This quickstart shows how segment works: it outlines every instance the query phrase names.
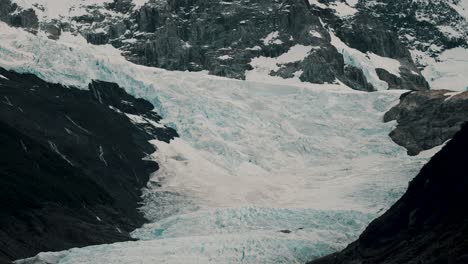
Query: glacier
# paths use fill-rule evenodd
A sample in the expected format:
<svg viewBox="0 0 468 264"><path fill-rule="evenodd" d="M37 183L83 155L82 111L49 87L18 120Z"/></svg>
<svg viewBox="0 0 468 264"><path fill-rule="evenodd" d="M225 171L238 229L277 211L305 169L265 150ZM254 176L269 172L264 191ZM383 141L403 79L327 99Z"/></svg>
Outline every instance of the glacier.
<svg viewBox="0 0 468 264"><path fill-rule="evenodd" d="M47 81L86 89L89 82L93 79L117 83L132 95L146 98L153 103L167 125L176 128L181 137L169 143L152 141L158 150L147 157L160 163L160 170L154 173L144 192L141 210L150 222L133 232L134 241L72 249L60 252L46 252L16 263L282 263L300 263L342 249L350 242L356 239L370 221L382 213L400 197L410 181L436 150L428 151L414 157L407 156L405 149L392 142L388 135L396 123L382 123L383 114L398 101L402 91L382 91L371 93L355 91L341 84L318 85L296 81L289 83L232 80L201 73L168 71L136 65L124 60L119 51L109 46L96 46L88 44L83 38L66 33L56 42L39 33L35 35L0 23L0 66L15 71L35 74Z"/></svg>

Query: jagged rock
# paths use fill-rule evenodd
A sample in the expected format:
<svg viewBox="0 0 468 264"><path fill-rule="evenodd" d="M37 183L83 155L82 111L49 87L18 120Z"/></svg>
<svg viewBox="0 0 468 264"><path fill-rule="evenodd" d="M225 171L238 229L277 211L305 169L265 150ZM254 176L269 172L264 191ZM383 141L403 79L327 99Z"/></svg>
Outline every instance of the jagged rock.
<svg viewBox="0 0 468 264"><path fill-rule="evenodd" d="M59 39L60 35L61 35L62 31L61 23L59 21L53 20L55 21L45 22L41 24L41 28L44 32L45 31L49 38L56 40Z"/></svg>
<svg viewBox="0 0 468 264"><path fill-rule="evenodd" d="M370 52L377 54L384 57L395 58L403 58L411 60L411 56L408 50L399 40L397 33L384 25L380 21L365 14L359 13L351 19L343 26L336 29L336 34L349 46L365 53Z"/></svg>
<svg viewBox="0 0 468 264"><path fill-rule="evenodd" d="M310 264L354 264L361 263L384 264L421 264L452 263L463 264L468 263L468 210L466 210L466 202L468 198L468 175L466 171L466 164L468 160L468 124L427 164L410 184L408 189L402 198L383 215L371 223L356 242L351 244L341 252L310 262Z"/></svg>
<svg viewBox="0 0 468 264"><path fill-rule="evenodd" d="M400 73L400 77L394 75L383 69L375 69L380 79L388 83L390 89L423 90L428 90L430 87L418 68L415 65L408 49L400 40L397 32L387 26L377 19L364 12L360 12L345 22L334 18L329 18L331 26L335 28L337 36L350 47L358 50L364 53L373 53L385 57L396 59L401 62Z"/></svg>
<svg viewBox="0 0 468 264"><path fill-rule="evenodd" d="M385 23L398 32L399 38L407 47L425 52L430 55L434 56L447 49L458 47L468 47L467 40L468 32L467 21L451 6L459 2L448 0L421 1L401 0L379 0L375 1L359 1L358 7L361 12L367 16L373 17Z"/></svg>
<svg viewBox="0 0 468 264"><path fill-rule="evenodd" d="M402 89L418 91L421 90L429 90L429 85L425 79L419 74L415 72L411 72L405 68L400 68L401 78L395 75L390 73L385 69L377 68L376 71L377 74L380 79L388 83L390 89Z"/></svg>
<svg viewBox="0 0 468 264"><path fill-rule="evenodd" d="M108 43L109 39L109 35L105 32L84 32L81 34L85 37L88 42L97 45L102 45Z"/></svg>
<svg viewBox="0 0 468 264"><path fill-rule="evenodd" d="M178 135L174 130L150 124L161 120L150 103L142 99L137 99L125 93L123 89L114 84L103 82L94 82L85 90L48 83L32 75L9 72L0 68L0 74L6 78L0 78L0 89L2 96L0 100L0 175L0 259L5 258L11 260L28 257L44 251L55 251L90 245L130 240L129 232L146 222L138 208L141 197L141 189L146 186L150 174L158 169L158 163L142 159L156 150L148 140L156 139L167 142ZM152 122L135 124L129 115L134 115Z"/></svg>
<svg viewBox="0 0 468 264"><path fill-rule="evenodd" d="M304 59L303 66L303 73L300 77L301 81L306 81L314 83L332 83L338 78L336 77L344 76L344 60L342 56L337 51L333 46L327 46L327 49L323 48L317 50L313 50L309 56Z"/></svg>
<svg viewBox="0 0 468 264"><path fill-rule="evenodd" d="M372 84L368 83L366 78L362 70L356 67L349 65L345 65L344 70L345 79L344 77L342 80L343 82L350 87L357 90L361 90L370 92L375 91L375 89Z"/></svg>
<svg viewBox="0 0 468 264"><path fill-rule="evenodd" d="M442 144L453 137L456 132L460 130L462 124L468 121L468 92L458 93L454 93L447 90L433 90L429 91L420 91L403 94L400 99L400 103L385 114L384 119L385 123L396 119L398 125L390 134L391 138L398 144L407 148L410 155L416 155L422 151L427 150Z"/></svg>
<svg viewBox="0 0 468 264"><path fill-rule="evenodd" d="M154 3L145 5L139 10L135 19L140 31L150 33L140 36L141 42L124 48L132 55L129 59L134 62L147 65L179 70L207 69L213 74L243 79L246 70L250 68L249 63L252 58L259 55L272 57L280 55L288 50L294 44L310 45L319 41L310 36L309 31L316 30L322 33L326 40L329 36L316 17L310 16L307 1L292 1L274 2L262 0L248 1L234 1L229 4L217 1L200 1L171 1ZM277 42L266 45L261 40L274 31L278 31ZM228 62L220 62L217 58L229 54L233 59ZM254 52L248 49L256 46L261 47L261 52Z"/></svg>
<svg viewBox="0 0 468 264"><path fill-rule="evenodd" d="M20 8L14 3L9 0L0 0L0 21L4 21L4 22L16 27L22 27L28 29L37 29L39 25L39 22L34 10L30 9L25 10Z"/></svg>

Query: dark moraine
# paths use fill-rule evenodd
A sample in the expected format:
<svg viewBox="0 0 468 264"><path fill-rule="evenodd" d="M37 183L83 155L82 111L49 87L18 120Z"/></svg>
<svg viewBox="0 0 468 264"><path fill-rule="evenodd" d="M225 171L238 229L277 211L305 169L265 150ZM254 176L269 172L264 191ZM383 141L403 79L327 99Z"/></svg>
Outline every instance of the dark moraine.
<svg viewBox="0 0 468 264"><path fill-rule="evenodd" d="M126 114L132 114L157 122L161 119L148 101L132 97L114 83L94 82L89 85L89 91L48 83L33 75L10 72L0 68L0 262L33 256L41 251L56 251L88 245L130 240L129 232L143 224L146 220L138 209L142 189L148 182L150 174L158 169L157 163L143 159L156 150L147 140L156 139L168 142L178 135L173 129L145 124L134 125Z"/></svg>
<svg viewBox="0 0 468 264"><path fill-rule="evenodd" d="M343 251L311 262L310 264L427 264L468 264L468 175L467 171L468 157L468 123L455 136L439 153L435 155L410 184L408 189L404 196L382 216L371 223L357 241L351 244Z"/></svg>

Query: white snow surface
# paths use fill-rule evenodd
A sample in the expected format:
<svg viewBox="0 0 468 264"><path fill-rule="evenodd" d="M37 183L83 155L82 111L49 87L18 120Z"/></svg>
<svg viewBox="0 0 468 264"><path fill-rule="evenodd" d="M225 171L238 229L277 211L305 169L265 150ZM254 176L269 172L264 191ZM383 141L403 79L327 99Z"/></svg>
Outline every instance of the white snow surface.
<svg viewBox="0 0 468 264"><path fill-rule="evenodd" d="M278 31L274 31L274 32L269 33L266 37L262 39L264 45L267 46L271 45L272 44L280 44L284 43L279 39L279 33Z"/></svg>
<svg viewBox="0 0 468 264"><path fill-rule="evenodd" d="M416 157L407 157L405 149L393 143L388 135L396 124L382 122L382 115L398 101L401 92L389 91L370 93L358 92L341 85L316 85L293 82L289 84L232 80L199 73L175 72L135 65L125 60L118 51L110 46L92 46L83 39L65 33L59 41L53 41L44 36L35 36L0 22L0 66L15 71L33 73L48 81L85 89L92 79L116 82L133 95L145 98L153 103L167 125L175 127L181 136L169 144L153 141L159 150L150 157L159 162L161 169L154 174L144 193L143 211L151 223L133 232L133 236L142 240L66 250L62 252L42 253L35 257L18 263L214 263L301 263L343 248L350 242L356 239L369 222L396 201L405 190L408 183L432 154L428 152ZM157 187L151 182L159 182L163 187ZM288 235L280 230L291 230Z"/></svg>
<svg viewBox="0 0 468 264"><path fill-rule="evenodd" d="M349 0L332 2L327 5L327 4L320 3L318 0L309 0L309 3L318 7L326 9L327 8L333 9L337 15L343 18L351 17L355 15L358 11L355 7L355 5L359 2L356 0Z"/></svg>
<svg viewBox="0 0 468 264"><path fill-rule="evenodd" d="M468 91L468 50L460 47L447 50L440 54L436 60L428 56L421 52L413 51L413 57L421 63L427 65L422 72L423 75L429 83L432 89L446 89L456 91Z"/></svg>
<svg viewBox="0 0 468 264"><path fill-rule="evenodd" d="M269 74L273 71L278 71L282 64L290 63L300 61L302 61L313 49L318 47L307 46L301 45L295 45L290 48L289 51L277 57L265 57L261 56L252 59L250 63L253 69L249 71L246 71L246 80L250 81L277 84L283 83L286 84L290 84L294 83L303 86L307 86L307 84L301 82L299 78L302 73L298 74L294 78L288 79L284 79L281 77L276 76L272 76ZM316 87L317 85L310 84L309 87Z"/></svg>

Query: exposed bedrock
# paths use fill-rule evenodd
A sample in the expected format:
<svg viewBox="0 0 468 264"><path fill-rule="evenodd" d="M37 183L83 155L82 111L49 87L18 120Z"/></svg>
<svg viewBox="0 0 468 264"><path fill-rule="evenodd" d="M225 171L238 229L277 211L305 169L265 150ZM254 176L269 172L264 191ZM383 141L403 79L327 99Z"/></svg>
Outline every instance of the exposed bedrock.
<svg viewBox="0 0 468 264"><path fill-rule="evenodd" d="M422 151L427 150L442 144L453 137L457 131L459 131L463 123L468 122L468 92L453 92L446 90L433 90L429 91L421 91L406 93L401 96L399 104L386 113L384 117L385 122L396 120L397 124L396 128L390 133L391 138L398 144L407 148L410 155L416 155Z"/></svg>
<svg viewBox="0 0 468 264"><path fill-rule="evenodd" d="M354 242L341 252L310 262L310 264L356 264L360 263L385 264L437 264L441 263L448 264L463 264L468 263L468 212L466 202L468 198L468 175L466 171L466 165L468 161L468 124L437 154L429 162L409 185L408 189L402 198L383 215L371 223L356 242Z"/></svg>
<svg viewBox="0 0 468 264"><path fill-rule="evenodd" d="M56 251L95 244L117 242L131 239L128 233L146 221L138 210L142 188L147 184L150 174L158 169L158 163L143 159L156 150L148 140L156 139L168 142L178 134L173 130L156 124L160 118L153 110L153 106L147 101L130 96L115 84L103 82L94 82L89 85L89 91L48 83L32 75L9 72L0 68L0 157L0 245L0 259L12 260L31 256L44 251ZM141 120L135 123L133 119Z"/></svg>
<svg viewBox="0 0 468 264"><path fill-rule="evenodd" d="M385 69L376 68L376 72L380 79L388 83L390 89L424 90L428 90L430 87L418 68L414 64L411 54L406 45L402 43L397 32L391 27L383 22L382 19L374 17L363 11L358 13L350 19L343 20L322 10L314 13L324 16L324 20L328 22L330 26L335 29L335 34L345 43L350 47L358 50L364 53L373 53L383 57L395 59L400 62L401 65L399 69L400 77L390 73Z"/></svg>
<svg viewBox="0 0 468 264"><path fill-rule="evenodd" d="M34 11L30 9L25 10L20 8L14 3L9 0L0 0L0 21L3 21L13 26L18 27L22 27L28 29L37 29L39 25L38 19Z"/></svg>
<svg viewBox="0 0 468 264"><path fill-rule="evenodd" d="M406 46L400 42L397 32L379 19L360 12L349 18L343 18L328 9L322 9L310 4L308 0L284 0L280 1L260 0L241 0L225 1L207 0L173 1L150 1L138 8L129 0L115 0L102 6L83 6L84 14L61 20L38 20L33 10L24 10L6 0L1 0L0 5L4 6L4 10L0 14L0 19L11 25L42 30L52 39L58 39L64 30L83 35L89 42L97 45L110 44L123 51L123 55L134 63L173 70L192 71L208 70L210 74L245 80L246 72L253 69L252 60L257 57L276 58L290 51L292 47L300 45L314 48L311 52L304 55L296 60L276 64L281 69L272 71L270 75L286 78L299 77L301 81L321 84L340 81L354 89L368 91L375 90L359 65L345 65L343 57L332 44L329 32L331 30L350 47L365 53L369 52L401 62L401 74L397 76L380 72L379 76L383 81L388 82L391 89L425 90L429 87L424 78L414 64ZM12 16L20 16L15 21Z"/></svg>

